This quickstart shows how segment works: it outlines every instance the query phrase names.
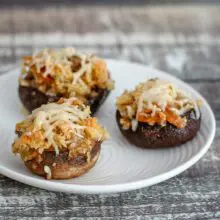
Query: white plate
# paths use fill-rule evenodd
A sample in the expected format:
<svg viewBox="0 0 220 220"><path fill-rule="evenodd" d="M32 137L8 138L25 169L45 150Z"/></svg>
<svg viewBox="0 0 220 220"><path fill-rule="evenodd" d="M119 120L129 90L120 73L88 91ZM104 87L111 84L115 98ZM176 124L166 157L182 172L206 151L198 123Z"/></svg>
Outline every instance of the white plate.
<svg viewBox="0 0 220 220"><path fill-rule="evenodd" d="M14 133L15 124L25 117L22 108L17 92L19 69L16 69L0 77L0 131L1 135L0 144L0 173L6 176L24 183L34 186L49 190L73 193L105 193L126 191L144 187L155 184L168 179L184 171L198 161L206 152L210 146L213 140L215 132L215 120L212 111L207 103L201 95L192 88L180 80L165 73L142 65L119 61L108 60L108 64L112 77L116 82L116 88L98 112L97 116L102 124L107 128L113 138L103 144L100 157L96 165L89 172L82 176L75 179L67 180L46 180L40 177L34 175L27 170L18 156L14 156L11 152L11 144L15 136ZM179 147L167 149L151 150L141 149L131 145L123 138L116 124L115 115L115 97L120 95L124 90L133 88L136 84L152 77L159 77L176 83L179 87L192 94L194 98L203 100L203 106L201 110L203 116L200 130L195 138L191 141Z"/></svg>

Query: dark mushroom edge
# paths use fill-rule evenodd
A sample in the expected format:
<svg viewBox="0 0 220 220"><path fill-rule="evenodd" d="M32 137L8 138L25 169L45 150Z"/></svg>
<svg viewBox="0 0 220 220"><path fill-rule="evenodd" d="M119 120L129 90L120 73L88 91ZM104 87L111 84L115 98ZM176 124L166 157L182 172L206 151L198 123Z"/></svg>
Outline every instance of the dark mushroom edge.
<svg viewBox="0 0 220 220"><path fill-rule="evenodd" d="M43 104L45 104L58 101L61 97L60 96L56 96L48 95L42 92L37 89L32 87L28 87L19 85L19 96L21 101L25 107L29 112L31 112L35 109L39 107ZM91 114L92 115L93 115L97 112L100 107L104 102L108 96L110 92L110 90L106 89L97 89L95 90L98 95L94 97L90 98L88 98L88 103L85 104L88 104L90 106Z"/></svg>
<svg viewBox="0 0 220 220"><path fill-rule="evenodd" d="M61 151L57 157L55 151L44 151L42 155L43 161L39 162L35 159L29 160L25 162L25 166L33 173L46 178L51 179L69 179L83 175L85 173L92 168L95 164L99 157L101 147L101 143L99 142L95 142L93 147L91 151L91 156L90 161L88 161L86 155L78 155L73 158L69 159L68 156L69 152L67 151L69 150ZM50 171L51 172L49 176L47 172L45 172L45 167L49 167Z"/></svg>
<svg viewBox="0 0 220 220"><path fill-rule="evenodd" d="M121 125L120 121L121 116L118 110L116 113L116 120L122 134L130 143L142 148L152 148L150 149L159 148L165 148L178 146L187 142L188 141L193 139L196 135L200 127L201 121L201 112L198 113L193 109L184 114L183 117L185 116L187 120L187 125L183 128L177 128L173 125L167 122L166 126L153 125L155 126L148 125L147 123L139 122L137 128L135 132L130 128L128 130L124 130Z"/></svg>

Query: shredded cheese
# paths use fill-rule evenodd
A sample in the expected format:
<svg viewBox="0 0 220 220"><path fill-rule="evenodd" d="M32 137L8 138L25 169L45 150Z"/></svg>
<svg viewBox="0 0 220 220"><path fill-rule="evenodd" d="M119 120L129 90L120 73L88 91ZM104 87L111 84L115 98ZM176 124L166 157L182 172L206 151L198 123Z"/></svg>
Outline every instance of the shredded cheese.
<svg viewBox="0 0 220 220"><path fill-rule="evenodd" d="M165 125L167 119L166 115L167 109L173 113L172 117L175 115L179 116L179 120L183 114L191 109L195 109L198 118L199 116L199 110L194 100L190 96L185 94L182 90L178 89L175 85L169 82L158 79L152 79L138 85L134 90L130 92L126 91L119 97L117 99L116 105L122 117L121 124L126 128L131 126L131 127L134 132L137 128L137 124L139 120L146 121L149 125L153 125L156 123L160 125ZM184 120L182 120L180 127L184 126ZM181 122L181 120L178 121Z"/></svg>
<svg viewBox="0 0 220 220"><path fill-rule="evenodd" d="M45 165L44 167L44 171L47 175L47 179L51 179L52 175L52 174L51 170L49 166Z"/></svg>
<svg viewBox="0 0 220 220"><path fill-rule="evenodd" d="M132 119L131 121L131 125L132 131L136 132L135 131L137 130L138 122L136 119Z"/></svg>
<svg viewBox="0 0 220 220"><path fill-rule="evenodd" d="M60 104L56 103L49 103L51 104L43 105L39 108L33 111L31 115L29 116L29 120L33 120L34 122L35 129L39 129L42 127L44 131L44 136L48 141L49 145L53 146L57 155L59 154L59 151L58 146L54 140L53 135L54 135L53 130L59 121L71 122L71 127L75 130L75 134L79 136L79 137L83 137L84 136L80 135L80 131L86 127L77 124L77 123L80 119L84 119L88 117L89 117L90 111L88 107L82 106L84 107L84 111L83 111L78 107L80 106L71 106L67 103Z"/></svg>
<svg viewBox="0 0 220 220"><path fill-rule="evenodd" d="M29 57L24 57L23 67L22 71L23 73L20 78L20 84L23 86L29 86L38 88L42 92L52 95L57 95L57 93L64 95L64 97L68 98L74 95L78 95L85 96L91 93L92 88L104 88L108 89L113 88L113 82L109 78L107 69L99 68L99 66L105 64L104 60L102 60L94 56L89 54L85 54L76 52L74 48L65 48L57 51L52 49L45 49ZM95 67L96 60L100 62L98 66ZM101 82L100 79L105 79L105 81ZM98 72L98 78L97 75L97 70Z"/></svg>
<svg viewBox="0 0 220 220"><path fill-rule="evenodd" d="M174 85L168 82L160 80L155 80L155 82L152 86L152 82L149 86L146 82L145 88L139 99L137 113L142 112L143 108L152 110L152 115L154 116L156 112L161 111L165 111L165 109L168 105L169 104L175 101L176 104L180 104L182 108L183 106L184 100L176 100L177 98L178 92L177 94L177 88L174 87ZM181 95L183 95L182 91L178 91Z"/></svg>
<svg viewBox="0 0 220 220"><path fill-rule="evenodd" d="M108 132L97 122L96 118L92 118L90 115L90 108L84 105L80 100L75 98L67 99L62 98L56 103L50 103L42 106L34 111L23 121L16 125L16 132L21 135L13 142L13 153L19 153L24 161L30 160L34 158L38 160L42 160L42 155L44 151L51 151L51 147L58 156L60 151L67 150L69 151L69 158L73 157L79 153L87 154L88 159L94 144L94 143L103 141L108 138Z"/></svg>

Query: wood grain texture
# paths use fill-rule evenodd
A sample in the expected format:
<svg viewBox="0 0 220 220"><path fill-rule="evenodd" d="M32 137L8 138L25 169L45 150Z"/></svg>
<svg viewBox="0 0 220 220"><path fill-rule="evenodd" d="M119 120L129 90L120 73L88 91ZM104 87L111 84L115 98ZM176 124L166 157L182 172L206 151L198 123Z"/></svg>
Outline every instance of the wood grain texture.
<svg viewBox="0 0 220 220"><path fill-rule="evenodd" d="M41 9L10 8L0 9L0 65L7 69L22 56L47 46L53 47L74 46L78 49L96 53L102 56L134 61L152 66L168 72L186 81L205 96L214 110L217 121L217 129L216 136L211 148L203 158L191 168L176 177L157 185L127 193L108 195L79 195L50 192L25 185L7 178L0 175L0 219L102 219L216 219L220 219L220 102L220 6L184 5L173 6L115 7L60 7L52 7Z"/></svg>

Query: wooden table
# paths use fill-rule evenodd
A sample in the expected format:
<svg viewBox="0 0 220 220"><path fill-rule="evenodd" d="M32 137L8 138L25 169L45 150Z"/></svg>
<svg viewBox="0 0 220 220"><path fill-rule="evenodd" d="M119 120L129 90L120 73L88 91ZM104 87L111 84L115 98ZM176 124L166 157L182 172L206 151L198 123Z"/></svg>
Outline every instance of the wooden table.
<svg viewBox="0 0 220 220"><path fill-rule="evenodd" d="M166 71L186 81L205 96L214 110L217 121L217 131L215 139L210 150L197 164L178 176L160 184L132 192L109 195L77 195L51 192L28 186L0 175L0 219L70 219L98 219L102 218L109 219L220 219L220 74L220 5L180 5L176 6L167 5L128 7L105 6L83 7L69 7L61 6L33 9L18 8L18 7L0 9L0 60L1 72L11 68L13 63L17 61L22 56L44 47L56 47L73 46L78 49L96 53L103 56L140 62Z"/></svg>

